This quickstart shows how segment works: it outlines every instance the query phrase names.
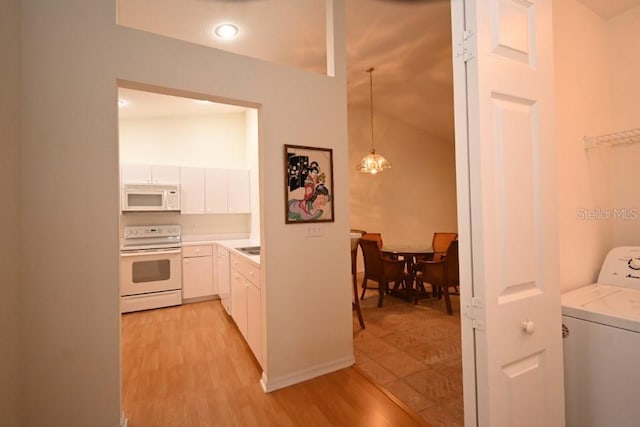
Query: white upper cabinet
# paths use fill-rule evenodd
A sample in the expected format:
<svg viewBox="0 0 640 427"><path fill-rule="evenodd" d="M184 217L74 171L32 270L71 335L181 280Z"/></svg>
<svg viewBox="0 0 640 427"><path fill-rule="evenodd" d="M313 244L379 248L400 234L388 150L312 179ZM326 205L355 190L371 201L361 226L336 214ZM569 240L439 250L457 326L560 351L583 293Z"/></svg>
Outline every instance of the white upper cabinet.
<svg viewBox="0 0 640 427"><path fill-rule="evenodd" d="M205 214L205 171L203 168L183 167L180 168L181 182L181 214Z"/></svg>
<svg viewBox="0 0 640 427"><path fill-rule="evenodd" d="M136 164L121 164L121 183L172 185L180 185L181 195L181 214L206 214L251 213L250 190L250 170L168 166Z"/></svg>
<svg viewBox="0 0 640 427"><path fill-rule="evenodd" d="M227 170L227 212L232 213L250 213L250 185L249 170Z"/></svg>
<svg viewBox="0 0 640 427"><path fill-rule="evenodd" d="M121 164L121 182L129 184L130 183L136 184L141 183L145 184L174 185L180 185L180 168L176 166L153 165L137 164Z"/></svg>
<svg viewBox="0 0 640 427"><path fill-rule="evenodd" d="M227 200L227 171L223 169L205 169L205 205L207 214L227 213L227 209L228 205Z"/></svg>
<svg viewBox="0 0 640 427"><path fill-rule="evenodd" d="M181 183L180 174L180 168L176 166L169 166L154 165L152 168L152 182L155 184L165 184L178 185Z"/></svg>
<svg viewBox="0 0 640 427"><path fill-rule="evenodd" d="M249 170L206 169L205 174L205 199L206 213L214 214L219 213L250 213L250 199Z"/></svg>

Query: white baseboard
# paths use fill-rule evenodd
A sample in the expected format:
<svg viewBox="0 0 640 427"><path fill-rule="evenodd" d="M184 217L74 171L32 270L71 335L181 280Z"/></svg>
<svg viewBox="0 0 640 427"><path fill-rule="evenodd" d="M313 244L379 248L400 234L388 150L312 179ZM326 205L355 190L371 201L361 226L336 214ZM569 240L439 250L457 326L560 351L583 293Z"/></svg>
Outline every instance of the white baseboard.
<svg viewBox="0 0 640 427"><path fill-rule="evenodd" d="M127 427L128 423L128 419L125 416L124 412L121 412L120 422L119 427Z"/></svg>
<svg viewBox="0 0 640 427"><path fill-rule="evenodd" d="M355 364L355 360L353 355L346 357L298 371L274 378L267 378L264 371L260 383L265 393L271 392L292 385L351 366Z"/></svg>

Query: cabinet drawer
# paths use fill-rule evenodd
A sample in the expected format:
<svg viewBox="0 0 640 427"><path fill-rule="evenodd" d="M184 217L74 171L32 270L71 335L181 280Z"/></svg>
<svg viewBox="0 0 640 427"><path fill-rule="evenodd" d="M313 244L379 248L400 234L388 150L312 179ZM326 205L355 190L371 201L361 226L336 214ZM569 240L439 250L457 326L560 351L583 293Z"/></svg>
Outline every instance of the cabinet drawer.
<svg viewBox="0 0 640 427"><path fill-rule="evenodd" d="M212 255L212 245L201 245L199 246L183 246L182 250L182 254L183 258L187 257L210 256Z"/></svg>
<svg viewBox="0 0 640 427"><path fill-rule="evenodd" d="M235 269L258 288L260 288L260 269L241 256L235 254L231 254L231 268Z"/></svg>

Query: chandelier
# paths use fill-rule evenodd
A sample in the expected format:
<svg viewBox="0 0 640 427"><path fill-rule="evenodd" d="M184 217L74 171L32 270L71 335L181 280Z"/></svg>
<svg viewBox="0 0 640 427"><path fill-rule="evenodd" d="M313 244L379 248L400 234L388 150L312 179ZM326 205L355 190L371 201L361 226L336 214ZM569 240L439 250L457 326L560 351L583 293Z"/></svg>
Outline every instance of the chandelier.
<svg viewBox="0 0 640 427"><path fill-rule="evenodd" d="M365 173L375 174L387 168L392 167L389 161L381 155L376 153L374 146L374 136L373 113L373 93L372 74L375 68L371 68L366 71L369 73L370 87L370 110L371 132L371 148L369 154L363 157L356 166L356 170Z"/></svg>

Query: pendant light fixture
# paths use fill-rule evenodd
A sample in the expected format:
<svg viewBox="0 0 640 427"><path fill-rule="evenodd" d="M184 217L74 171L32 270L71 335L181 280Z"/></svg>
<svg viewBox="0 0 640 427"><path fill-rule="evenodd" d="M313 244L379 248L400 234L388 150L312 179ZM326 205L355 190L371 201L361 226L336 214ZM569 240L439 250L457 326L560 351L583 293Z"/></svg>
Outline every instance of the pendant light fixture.
<svg viewBox="0 0 640 427"><path fill-rule="evenodd" d="M370 109L371 131L371 151L365 156L362 159L356 166L356 170L365 173L375 174L382 171L383 169L390 168L391 166L390 162L381 155L377 154L374 147L374 136L373 113L373 93L372 74L375 68L371 68L366 71L369 73L370 87Z"/></svg>

